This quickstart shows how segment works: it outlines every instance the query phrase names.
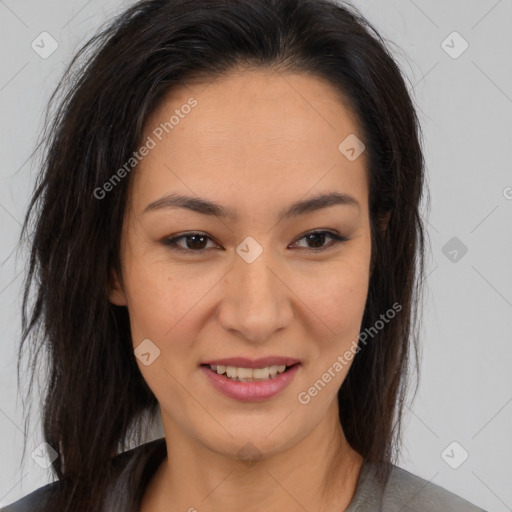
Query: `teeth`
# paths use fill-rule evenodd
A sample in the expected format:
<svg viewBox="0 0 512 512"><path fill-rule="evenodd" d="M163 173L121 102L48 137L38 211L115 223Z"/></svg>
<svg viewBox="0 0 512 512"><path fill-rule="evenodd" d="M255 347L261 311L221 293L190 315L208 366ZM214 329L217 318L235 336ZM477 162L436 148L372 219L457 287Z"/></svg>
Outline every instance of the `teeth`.
<svg viewBox="0 0 512 512"><path fill-rule="evenodd" d="M216 365L210 365L210 368L218 373L219 375L226 374L229 379L245 382L264 380L268 380L270 378L275 378L277 374L283 373L287 369L285 365L274 366L256 369Z"/></svg>
<svg viewBox="0 0 512 512"><path fill-rule="evenodd" d="M231 366L227 366L226 371L227 376L230 378L236 378L237 376L237 370L236 368Z"/></svg>

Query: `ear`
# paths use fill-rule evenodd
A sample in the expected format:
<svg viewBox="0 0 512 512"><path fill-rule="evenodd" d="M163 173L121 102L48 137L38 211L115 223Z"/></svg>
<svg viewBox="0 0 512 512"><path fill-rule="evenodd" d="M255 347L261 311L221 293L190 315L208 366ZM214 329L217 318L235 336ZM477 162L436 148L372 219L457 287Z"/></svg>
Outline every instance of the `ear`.
<svg viewBox="0 0 512 512"><path fill-rule="evenodd" d="M113 268L110 273L109 284L109 299L112 304L120 306L126 306L127 302L125 294L123 288L115 270Z"/></svg>

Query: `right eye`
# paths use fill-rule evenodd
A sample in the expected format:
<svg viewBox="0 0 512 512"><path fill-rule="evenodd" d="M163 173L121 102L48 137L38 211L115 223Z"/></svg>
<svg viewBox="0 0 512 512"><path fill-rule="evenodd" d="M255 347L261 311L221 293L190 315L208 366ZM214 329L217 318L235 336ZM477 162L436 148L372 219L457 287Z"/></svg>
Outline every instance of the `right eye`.
<svg viewBox="0 0 512 512"><path fill-rule="evenodd" d="M203 247L207 240L213 240L209 236L203 233L197 232L190 232L192 233L183 234L175 237L164 239L163 243L171 248L171 250L175 250L180 252L201 254L205 252L207 249ZM183 239L185 240L186 247L184 247L177 242Z"/></svg>

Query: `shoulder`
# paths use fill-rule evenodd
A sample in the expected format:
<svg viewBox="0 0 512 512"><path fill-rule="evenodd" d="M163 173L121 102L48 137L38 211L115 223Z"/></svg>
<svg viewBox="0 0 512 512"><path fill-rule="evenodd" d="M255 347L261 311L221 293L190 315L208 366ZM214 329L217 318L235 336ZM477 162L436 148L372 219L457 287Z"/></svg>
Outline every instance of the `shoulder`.
<svg viewBox="0 0 512 512"><path fill-rule="evenodd" d="M43 505L44 505L52 494L57 491L59 484L59 480L45 485L37 489L15 502L7 506L0 508L0 512L36 512Z"/></svg>
<svg viewBox="0 0 512 512"><path fill-rule="evenodd" d="M383 495L383 500L384 510L394 510L398 503L403 507L403 512L430 512L434 511L453 512L485 512L485 511L459 496L440 486L394 465L391 474Z"/></svg>
<svg viewBox="0 0 512 512"><path fill-rule="evenodd" d="M113 477L113 481L106 497L107 503L118 503L122 500L126 508L137 496L134 492L140 492L161 460L166 456L165 439L160 438L120 453L111 459L110 466ZM58 480L39 488L15 502L0 509L0 512L38 512L54 493L58 492L60 484ZM140 488L135 489L131 482L136 482ZM115 508L109 505L106 510L112 510Z"/></svg>
<svg viewBox="0 0 512 512"><path fill-rule="evenodd" d="M365 462L362 467L357 487L352 502L345 512L394 512L398 510L402 512L485 512L485 511L459 496L438 485L411 473L395 465L391 465L391 469L387 482L383 487L377 480L375 474L376 464Z"/></svg>

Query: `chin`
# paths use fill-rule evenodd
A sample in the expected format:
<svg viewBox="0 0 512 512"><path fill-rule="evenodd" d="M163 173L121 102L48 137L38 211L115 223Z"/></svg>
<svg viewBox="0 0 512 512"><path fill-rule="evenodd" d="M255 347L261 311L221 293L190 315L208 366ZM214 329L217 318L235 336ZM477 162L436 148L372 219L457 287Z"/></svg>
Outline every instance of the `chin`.
<svg viewBox="0 0 512 512"><path fill-rule="evenodd" d="M268 421L263 424L266 426L251 423L251 428L231 428L219 419L219 422L224 425L229 434L222 429L222 434L212 437L211 432L207 439L204 439L203 444L212 451L220 455L241 460L248 460L266 458L285 451L298 442L303 436L299 436L296 430L292 432L283 428L283 425L279 426L282 421L282 417L272 422L271 428Z"/></svg>

